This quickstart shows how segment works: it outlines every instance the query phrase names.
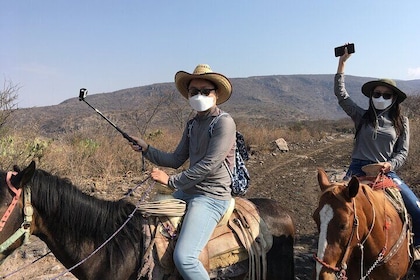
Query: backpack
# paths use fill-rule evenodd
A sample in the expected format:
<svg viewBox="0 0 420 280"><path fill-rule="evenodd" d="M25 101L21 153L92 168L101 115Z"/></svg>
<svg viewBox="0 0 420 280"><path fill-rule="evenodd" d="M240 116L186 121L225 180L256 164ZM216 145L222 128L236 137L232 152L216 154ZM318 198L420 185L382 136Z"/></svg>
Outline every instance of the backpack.
<svg viewBox="0 0 420 280"><path fill-rule="evenodd" d="M227 169L230 175L232 184L231 183L232 195L235 196L243 196L247 192L249 185L250 180L250 176L248 170L245 165L245 163L249 158L248 152L246 148L245 143L244 136L240 132L236 131L236 141L235 158L233 172L231 170L228 165L226 160L223 161L223 163ZM217 122L221 116L229 114L225 112L223 112L213 119L209 126L209 134L211 138L214 126ZM194 120L188 125L189 135L190 134Z"/></svg>
<svg viewBox="0 0 420 280"><path fill-rule="evenodd" d="M232 181L232 186L231 184L232 191L232 195L241 196L245 195L247 191L249 186L250 176L246 166L245 165L245 161L249 159L248 151L246 150L245 141L243 136L240 132L236 131L236 143L235 156L234 169L232 173L230 169L227 164L225 159L224 163L231 177Z"/></svg>

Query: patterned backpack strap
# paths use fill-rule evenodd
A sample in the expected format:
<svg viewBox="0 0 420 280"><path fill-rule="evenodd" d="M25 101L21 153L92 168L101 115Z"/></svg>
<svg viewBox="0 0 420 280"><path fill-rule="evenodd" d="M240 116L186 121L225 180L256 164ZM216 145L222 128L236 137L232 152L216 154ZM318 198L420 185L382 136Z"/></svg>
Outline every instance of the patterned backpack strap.
<svg viewBox="0 0 420 280"><path fill-rule="evenodd" d="M249 159L249 155L247 150L246 148L244 136L238 131L236 131L236 140L237 148L239 152L239 153L244 161L246 161Z"/></svg>

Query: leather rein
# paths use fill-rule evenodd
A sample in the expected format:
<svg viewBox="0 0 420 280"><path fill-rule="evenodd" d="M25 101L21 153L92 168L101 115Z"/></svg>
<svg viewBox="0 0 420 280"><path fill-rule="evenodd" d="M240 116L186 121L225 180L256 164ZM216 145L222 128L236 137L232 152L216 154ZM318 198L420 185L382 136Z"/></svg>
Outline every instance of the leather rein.
<svg viewBox="0 0 420 280"><path fill-rule="evenodd" d="M367 235L363 241L356 244L360 249L362 254L360 266L360 271L361 279L366 279L375 268L389 261L399 250L404 242L403 242L407 235L408 224L406 218L405 220L399 237L386 256L388 240L388 231L391 226L389 221L385 221L384 229L385 233L385 244L375 260L364 276L363 275L363 266L364 244L371 233L375 224L376 215L374 206L366 193L366 189L362 189L364 194L372 207L373 219ZM353 206L354 218L352 231L347 245L346 250L340 263L340 267L335 267L326 263L315 254L314 255L314 259L323 266L331 270L336 272L337 279L346 280L347 278L346 273L351 241L356 231L358 241L359 239L357 228L359 224L356 209L356 204L353 197ZM374 189L384 189L388 187L392 187L386 179L385 175L381 171L370 186Z"/></svg>
<svg viewBox="0 0 420 280"><path fill-rule="evenodd" d="M356 235L358 241L357 246L362 250L361 270L363 270L363 252L364 244L367 240L371 233L374 227L376 218L376 212L374 206L365 192L364 193L368 200L371 205L372 209L373 218L367 234L365 238L361 241L358 233L359 219L356 209L356 202L354 198L352 198L352 209L351 209L354 214L352 230L348 241L342 258L339 267L335 267L325 262L318 257L315 252L313 256L315 260L323 266L335 272L336 278L339 280L347 280L346 272L348 267L347 264L350 256L351 250L351 244L354 237ZM387 247L385 243L385 245L379 254L377 259L382 259ZM360 279L364 279L369 275L366 275ZM388 232L386 232L386 236L388 236ZM376 267L376 260L374 264ZM373 268L371 268L369 274Z"/></svg>
<svg viewBox="0 0 420 280"><path fill-rule="evenodd" d="M23 222L20 228L19 228L5 241L0 245L0 254L7 250L10 246L20 238L24 235L24 243L28 242L30 235L30 227L32 222L33 216L33 208L31 202L31 191L29 186L25 186L23 189L23 201L24 205L23 210ZM3 215L0 221L0 232L2 231L5 225L18 202L22 194L22 189L18 189L12 185L11 180L12 175L16 175L18 173L9 171L6 176L6 182L10 190L15 194L9 206L6 211Z"/></svg>

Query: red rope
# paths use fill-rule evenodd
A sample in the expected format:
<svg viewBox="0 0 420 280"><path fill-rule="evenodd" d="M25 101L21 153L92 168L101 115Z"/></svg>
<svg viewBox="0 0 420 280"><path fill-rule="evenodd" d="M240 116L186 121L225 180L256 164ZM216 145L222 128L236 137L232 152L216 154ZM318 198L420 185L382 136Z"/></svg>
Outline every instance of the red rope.
<svg viewBox="0 0 420 280"><path fill-rule="evenodd" d="M16 189L11 183L11 176L17 174L17 172L7 172L6 178L6 182L9 188L15 195L12 200L12 201L6 211L2 217L0 221L0 232L2 231L7 221L14 209L18 201L19 201L22 190L23 189Z"/></svg>

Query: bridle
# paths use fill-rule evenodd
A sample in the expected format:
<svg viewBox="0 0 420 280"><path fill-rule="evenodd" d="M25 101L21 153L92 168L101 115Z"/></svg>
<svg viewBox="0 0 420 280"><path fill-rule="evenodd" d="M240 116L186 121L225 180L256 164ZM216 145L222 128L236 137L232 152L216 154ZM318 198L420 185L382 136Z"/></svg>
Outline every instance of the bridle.
<svg viewBox="0 0 420 280"><path fill-rule="evenodd" d="M0 254L7 250L10 246L20 238L24 235L24 243L28 242L30 235L30 227L32 222L33 216L33 208L31 202L31 190L29 186L24 186L23 191L23 201L24 205L23 210L23 222L20 228L17 229L15 233L10 236L7 240L0 244ZM15 194L9 206L6 211L3 215L0 221L0 232L2 231L5 225L18 202L22 193L22 189L18 189L12 185L11 180L12 175L16 175L18 173L9 171L6 175L6 182L10 190Z"/></svg>
<svg viewBox="0 0 420 280"><path fill-rule="evenodd" d="M335 272L336 278L340 280L346 280L347 278L346 273L347 267L347 263L349 258L352 240L356 232L357 236L358 234L359 218L358 218L356 210L355 200L353 197L352 202L353 209L351 209L354 214L352 230L348 241L342 258L339 266L335 267L327 263L321 259L314 253L313 258L324 267L331 270ZM368 236L366 236L365 240L362 242L366 241L366 240ZM372 230L373 226L371 226Z"/></svg>
<svg viewBox="0 0 420 280"><path fill-rule="evenodd" d="M376 214L374 206L371 201L367 195L365 190L363 190L365 195L371 206L373 216L372 221L367 234L363 240L360 240L359 233L358 234L359 219L356 210L356 202L354 198L352 198L352 209L351 209L354 214L352 230L339 266L335 267L327 263L321 259L315 254L313 255L314 259L324 267L335 272L336 278L339 280L347 280L346 272L348 267L347 264L350 256L352 239L356 236L358 241L357 245L360 249L362 253L361 264L361 275L363 275L363 253L364 245L371 233L374 227L376 219ZM377 259L373 264L368 270L365 276L362 276L361 279L366 279L376 266L378 266L383 259L387 249L388 235L389 223L386 223L385 230L386 240L384 246L378 255Z"/></svg>

